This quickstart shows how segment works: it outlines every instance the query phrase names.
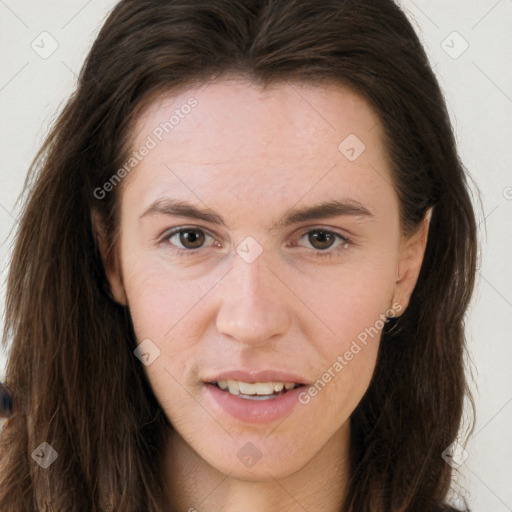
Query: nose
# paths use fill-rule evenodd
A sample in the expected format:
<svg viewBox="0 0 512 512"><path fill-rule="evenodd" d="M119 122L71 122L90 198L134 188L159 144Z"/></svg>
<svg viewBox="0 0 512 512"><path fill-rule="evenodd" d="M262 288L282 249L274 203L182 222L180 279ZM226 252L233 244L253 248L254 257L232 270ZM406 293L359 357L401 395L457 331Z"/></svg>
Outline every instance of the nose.
<svg viewBox="0 0 512 512"><path fill-rule="evenodd" d="M221 283L218 296L220 303L216 319L216 326L218 331L244 344L254 346L263 345L289 331L291 316L288 302L290 298L286 293L286 289L275 275L276 269L270 270L267 266L266 259L263 252L253 263L248 263L238 255L234 256L233 266Z"/></svg>

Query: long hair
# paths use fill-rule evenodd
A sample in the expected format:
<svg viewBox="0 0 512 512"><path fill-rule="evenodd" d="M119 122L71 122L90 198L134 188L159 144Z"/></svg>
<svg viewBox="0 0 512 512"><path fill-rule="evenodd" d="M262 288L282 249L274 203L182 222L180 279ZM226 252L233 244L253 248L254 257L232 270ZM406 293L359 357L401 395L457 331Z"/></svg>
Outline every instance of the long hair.
<svg viewBox="0 0 512 512"><path fill-rule="evenodd" d="M419 40L408 19L393 0L122 0L112 11L101 30L80 73L77 87L30 167L7 285L4 339L11 341L5 379L19 399L18 413L5 424L0 439L0 508L3 512L76 511L156 512L162 510L162 481L158 471L164 434L171 427L151 390L139 360L132 354L137 344L128 310L111 299L98 247L98 236L112 249L118 240L119 186L107 194L96 194L126 163L135 121L143 108L160 95L230 75L244 77L263 87L278 82L321 84L328 81L349 87L367 100L382 121L395 189L399 197L402 232L414 233L428 208L433 208L424 262L408 307L402 316L389 322L383 331L376 369L368 390L351 417L351 472L344 512L455 510L445 504L452 470L440 455L455 440L460 427L465 396L470 396L464 370L464 318L474 287L477 251L475 218L464 168L459 158L442 93ZM45 441L59 455L46 470L30 456ZM97 231L92 219L101 219Z"/></svg>

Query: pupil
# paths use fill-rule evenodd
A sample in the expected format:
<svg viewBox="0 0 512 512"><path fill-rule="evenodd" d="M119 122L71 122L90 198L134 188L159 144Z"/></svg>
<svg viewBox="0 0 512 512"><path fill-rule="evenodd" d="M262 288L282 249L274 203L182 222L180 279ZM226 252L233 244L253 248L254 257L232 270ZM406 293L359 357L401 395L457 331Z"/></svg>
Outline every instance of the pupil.
<svg viewBox="0 0 512 512"><path fill-rule="evenodd" d="M310 233L309 238L310 242L314 246L320 249L325 249L329 248L332 244L334 238L332 234L322 231L317 231ZM314 244L319 242L320 246Z"/></svg>
<svg viewBox="0 0 512 512"><path fill-rule="evenodd" d="M186 231L182 231L180 234L180 242L186 247L192 248L196 248L201 246L204 240L204 235L202 232L191 230Z"/></svg>

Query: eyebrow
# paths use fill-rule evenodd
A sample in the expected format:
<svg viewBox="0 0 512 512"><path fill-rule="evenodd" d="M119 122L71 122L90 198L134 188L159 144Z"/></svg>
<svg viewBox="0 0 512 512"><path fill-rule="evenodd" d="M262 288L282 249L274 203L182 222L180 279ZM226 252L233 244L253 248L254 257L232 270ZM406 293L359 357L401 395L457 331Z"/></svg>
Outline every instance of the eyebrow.
<svg viewBox="0 0 512 512"><path fill-rule="evenodd" d="M279 229L298 223L325 218L331 218L339 216L349 216L360 217L368 219L374 219L375 217L371 210L361 203L353 200L333 200L310 206L290 209L285 214L271 229ZM207 208L201 209L193 204L186 201L167 198L162 198L153 202L144 212L140 217L140 219L150 215L159 214L174 216L179 216L192 218L217 225L227 227L227 223L222 216Z"/></svg>

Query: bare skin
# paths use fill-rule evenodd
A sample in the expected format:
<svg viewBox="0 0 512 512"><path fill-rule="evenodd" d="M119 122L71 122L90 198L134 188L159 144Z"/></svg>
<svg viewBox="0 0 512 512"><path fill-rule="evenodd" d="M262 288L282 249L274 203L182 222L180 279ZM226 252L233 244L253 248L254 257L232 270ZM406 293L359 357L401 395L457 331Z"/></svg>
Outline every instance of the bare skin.
<svg viewBox="0 0 512 512"><path fill-rule="evenodd" d="M193 96L198 104L165 135L122 183L120 240L113 257L104 259L114 298L130 309L138 342L149 339L161 353L145 370L156 397L175 429L169 435L162 467L170 510L225 511L338 511L343 501L349 472L350 416L368 388L375 366L380 337L386 315L403 313L419 275L428 232L428 219L416 235L404 238L399 226L399 204L392 180L389 160L382 142L382 129L377 115L361 97L340 86L276 85L265 91L246 81L228 79L167 96L151 104L138 119L132 150L139 149L159 125ZM218 407L206 390L205 381L218 371L235 369L252 370L270 369L291 372L309 384L329 380L316 395L305 387L304 400L281 420L257 424L237 419ZM164 198L185 201L223 217L225 225L149 207ZM278 223L293 209L308 208L331 200L345 203L344 211L282 225ZM250 466L239 456L241 448L254 445L260 460ZM189 238L169 232L174 228L189 229ZM340 143L353 133L365 145L365 149L353 137L339 149ZM370 328L372 333L362 345L360 335ZM241 256L261 251L250 263Z"/></svg>

